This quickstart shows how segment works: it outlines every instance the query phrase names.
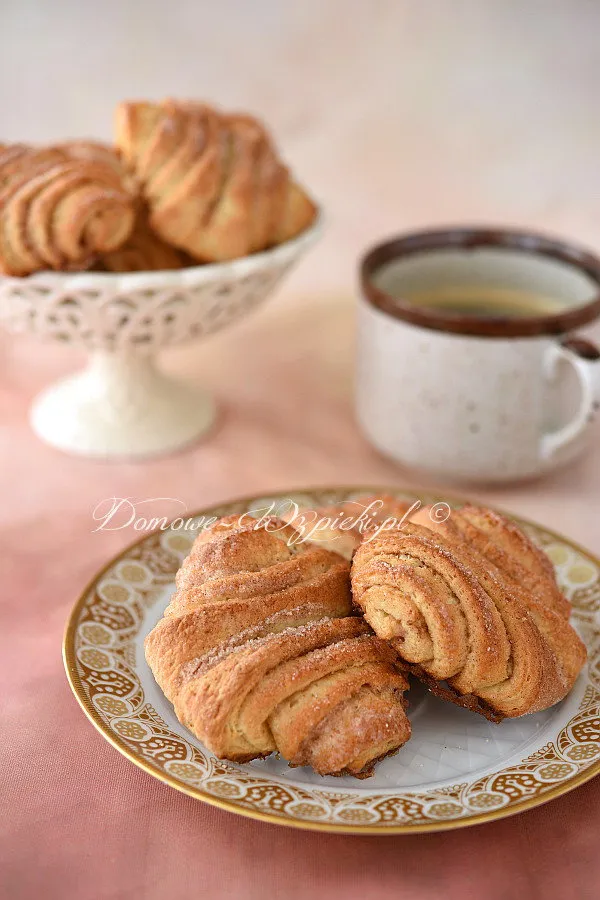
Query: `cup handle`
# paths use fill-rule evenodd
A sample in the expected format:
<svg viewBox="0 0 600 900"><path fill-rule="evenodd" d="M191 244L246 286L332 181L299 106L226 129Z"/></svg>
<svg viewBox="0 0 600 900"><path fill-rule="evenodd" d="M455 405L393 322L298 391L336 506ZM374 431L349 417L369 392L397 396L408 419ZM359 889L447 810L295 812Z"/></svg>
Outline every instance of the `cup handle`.
<svg viewBox="0 0 600 900"><path fill-rule="evenodd" d="M588 340L578 337L566 338L562 343L552 344L546 352L543 364L546 378L551 381L557 377L559 363L564 360L574 368L579 380L581 391L579 408L571 421L557 430L543 436L541 442L541 455L543 460L549 460L556 452L572 443L585 429L600 397L600 350Z"/></svg>

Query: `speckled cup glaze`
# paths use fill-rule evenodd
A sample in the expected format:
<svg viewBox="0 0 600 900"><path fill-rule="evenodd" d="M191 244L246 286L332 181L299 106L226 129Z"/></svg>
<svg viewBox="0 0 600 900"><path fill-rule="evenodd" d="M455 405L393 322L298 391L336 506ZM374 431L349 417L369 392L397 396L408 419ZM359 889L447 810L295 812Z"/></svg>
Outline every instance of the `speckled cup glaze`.
<svg viewBox="0 0 600 900"><path fill-rule="evenodd" d="M357 386L357 416L366 435L380 451L404 464L457 480L475 482L503 482L539 475L572 458L585 445L590 419L600 400L600 352L588 341L572 334L573 329L589 324L600 316L600 261L581 249L528 233L475 229L454 229L437 232L422 232L378 245L365 255L361 267L362 293L359 310ZM450 282L473 285L484 284L539 292L558 301L556 313L525 318L482 318L410 305L405 298L411 292Z"/></svg>

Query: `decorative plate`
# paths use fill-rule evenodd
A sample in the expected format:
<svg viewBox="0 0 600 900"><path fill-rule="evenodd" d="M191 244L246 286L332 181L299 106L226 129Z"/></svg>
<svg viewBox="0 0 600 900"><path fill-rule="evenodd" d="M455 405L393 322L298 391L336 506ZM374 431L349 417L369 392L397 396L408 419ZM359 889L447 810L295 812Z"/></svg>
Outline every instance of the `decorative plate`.
<svg viewBox="0 0 600 900"><path fill-rule="evenodd" d="M551 709L496 725L473 713L444 702L416 685L409 693L413 738L394 756L382 761L370 779L321 777L304 768L291 769L277 756L243 765L218 760L176 719L173 709L156 684L143 656L143 639L162 615L174 586L174 576L205 517L254 511L291 499L311 508L382 491L410 501L447 502L444 498L424 494L412 495L387 487L317 489L270 497L247 498L218 506L144 536L105 567L88 586L71 613L64 639L64 660L70 684L85 713L109 742L143 770L189 795L241 815L294 827L335 832L387 834L451 829L504 817L546 802L582 784L600 771L600 561L567 539L534 524L514 517L543 548L555 564L559 580L573 604L573 620L589 649L589 662L568 698ZM449 506L463 502L449 497Z"/></svg>

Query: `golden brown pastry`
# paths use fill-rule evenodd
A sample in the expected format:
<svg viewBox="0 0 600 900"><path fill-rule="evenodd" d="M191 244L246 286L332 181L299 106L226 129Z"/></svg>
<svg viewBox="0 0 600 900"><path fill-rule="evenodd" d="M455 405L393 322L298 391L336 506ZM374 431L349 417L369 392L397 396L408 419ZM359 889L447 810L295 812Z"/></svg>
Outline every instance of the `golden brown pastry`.
<svg viewBox="0 0 600 900"><path fill-rule="evenodd" d="M74 159L59 148L33 149L19 146L11 154L10 147L0 154L0 271L10 275L22 276L44 269L60 270L86 267L98 253L108 252L123 244L132 230L135 214L133 198L126 188L118 171L111 165L100 160Z"/></svg>
<svg viewBox="0 0 600 900"><path fill-rule="evenodd" d="M509 585L511 590L523 594L523 601L529 595L568 619L570 612L570 603L559 588L552 563L542 549L534 544L516 524L495 511L470 505L466 505L460 509L453 510L445 521L438 521L435 515L430 515L431 507L424 506L411 515L410 521L417 525L423 525L452 540L465 542L486 559L488 567L498 572Z"/></svg>
<svg viewBox="0 0 600 900"><path fill-rule="evenodd" d="M315 509L302 508L297 512L294 507L282 517L292 525L307 539L350 559L369 528L386 528L399 527L407 520L411 505L388 494L359 496L355 499Z"/></svg>
<svg viewBox="0 0 600 900"><path fill-rule="evenodd" d="M22 181L27 172L32 176L52 163L57 163L66 159L63 151L54 147L40 148L34 148L24 144L14 144L10 145L4 145L0 151L0 198L12 184Z"/></svg>
<svg viewBox="0 0 600 900"><path fill-rule="evenodd" d="M48 149L61 153L70 158L83 160L89 162L99 162L111 167L123 180L127 180L127 171L114 147L103 142L88 140L72 140L54 145Z"/></svg>
<svg viewBox="0 0 600 900"><path fill-rule="evenodd" d="M561 700L572 687L586 659L585 647L569 623L569 603L559 590L549 560L514 523L489 510L468 506L453 511L446 523L433 523L426 508L417 517L429 525L409 524L401 532L386 532L358 547L352 565L353 599L377 634L390 642L408 669L427 683L435 693L478 711L495 721L541 710Z"/></svg>
<svg viewBox="0 0 600 900"><path fill-rule="evenodd" d="M99 270L118 273L125 272L160 271L181 269L189 264L189 259L184 253L162 241L152 230L149 224L147 211L144 205L140 203L137 210L134 227L128 239L122 246L111 252L103 255L100 259L97 266Z"/></svg>
<svg viewBox="0 0 600 900"><path fill-rule="evenodd" d="M188 258L185 254L161 240L152 230L149 223L149 214L146 205L138 200L136 204L136 216L132 232L126 242L116 249L100 257L95 268L100 271L108 271L118 273L180 269L188 264ZM101 142L77 140L55 145L53 149L62 151L70 158L101 162L113 168L130 190L135 194L135 185L114 147Z"/></svg>
<svg viewBox="0 0 600 900"><path fill-rule="evenodd" d="M393 651L373 635L363 619L351 615L348 563L336 554L309 544L293 543L298 534L282 521L272 518L259 523L247 517L242 523L233 515L200 534L177 576L177 589L162 619L145 640L146 659L164 693L173 704L178 717L217 757L244 762L279 751L292 766L312 766L319 774L350 774L360 777L370 774L376 761L399 748L411 734L401 695L408 685L392 663Z"/></svg>
<svg viewBox="0 0 600 900"><path fill-rule="evenodd" d="M298 234L311 224L316 214L315 206L303 190L295 183L279 158L268 133L256 119L245 115L225 115L206 105L168 100L158 104L141 102L120 104L116 117L116 142L123 159L137 179L150 208L152 229L167 242L187 252L198 261L218 261L236 258L276 245Z"/></svg>

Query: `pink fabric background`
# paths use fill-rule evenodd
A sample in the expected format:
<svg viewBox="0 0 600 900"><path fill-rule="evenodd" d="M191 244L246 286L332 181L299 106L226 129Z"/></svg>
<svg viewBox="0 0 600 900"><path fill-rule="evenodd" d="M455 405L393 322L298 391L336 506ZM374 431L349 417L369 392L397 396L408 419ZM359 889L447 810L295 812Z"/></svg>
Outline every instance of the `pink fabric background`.
<svg viewBox="0 0 600 900"><path fill-rule="evenodd" d="M70 458L42 445L30 432L26 418L27 404L40 387L80 362L72 351L8 337L0 338L0 479L1 602L0 889L1 900L142 898L175 900L190 896L260 900L271 897L378 898L554 898L581 900L597 895L600 867L597 843L600 820L600 779L546 806L503 821L442 834L373 838L298 832L237 817L181 795L137 769L105 742L82 714L66 682L60 654L63 627L71 605L94 572L136 536L130 531L93 533L92 509L108 496L182 498L190 511L240 494L328 483L414 483L410 474L381 459L358 434L353 421L351 402L352 317L348 298L307 299L286 289L259 314L206 344L184 348L166 359L167 367L209 385L221 402L221 420L210 439L172 458L137 464L102 464ZM472 496L505 506L560 530L600 554L600 528L596 500L600 486L599 431L595 428L595 452L551 478L517 488L472 492Z"/></svg>

